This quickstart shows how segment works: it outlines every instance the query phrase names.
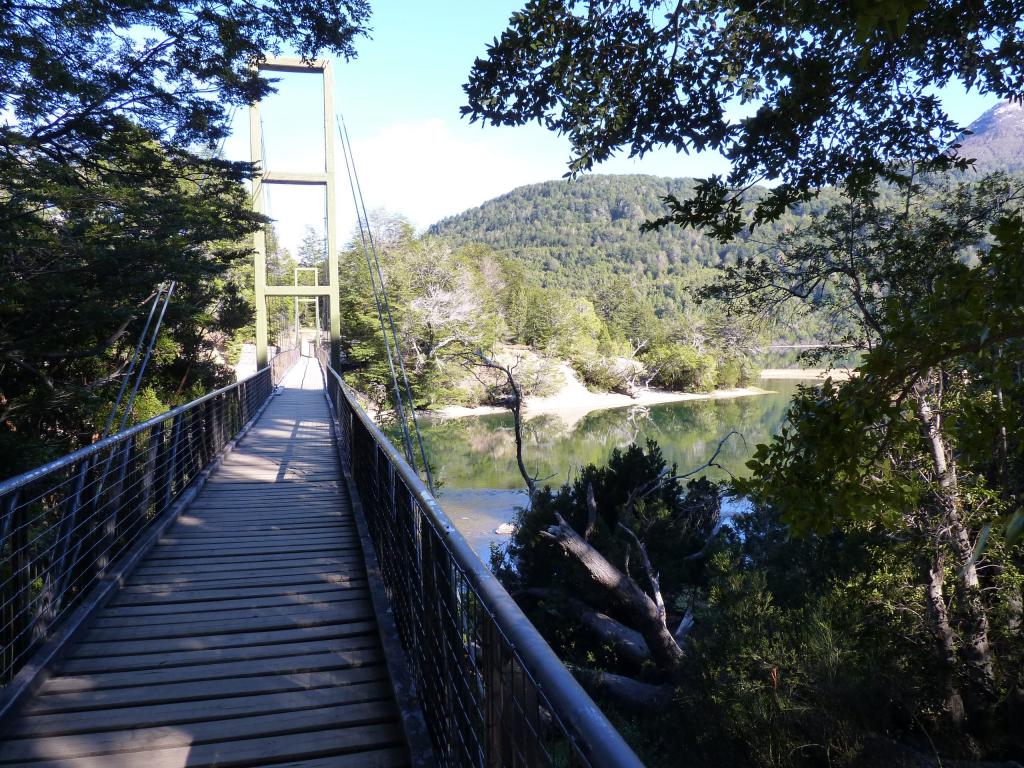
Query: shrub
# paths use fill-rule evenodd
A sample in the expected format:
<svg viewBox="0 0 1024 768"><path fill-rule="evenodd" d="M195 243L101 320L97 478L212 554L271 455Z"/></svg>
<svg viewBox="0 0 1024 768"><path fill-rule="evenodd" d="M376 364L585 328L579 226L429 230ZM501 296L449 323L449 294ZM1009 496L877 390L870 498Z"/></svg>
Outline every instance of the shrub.
<svg viewBox="0 0 1024 768"><path fill-rule="evenodd" d="M676 391L710 391L716 386L716 364L714 358L691 347L679 344L670 344L654 348L644 356L643 361L648 369L653 373L651 380L653 385Z"/></svg>
<svg viewBox="0 0 1024 768"><path fill-rule="evenodd" d="M717 360L716 386L720 388L729 388L746 386L752 383L757 377L758 371L756 366L745 354L726 353Z"/></svg>

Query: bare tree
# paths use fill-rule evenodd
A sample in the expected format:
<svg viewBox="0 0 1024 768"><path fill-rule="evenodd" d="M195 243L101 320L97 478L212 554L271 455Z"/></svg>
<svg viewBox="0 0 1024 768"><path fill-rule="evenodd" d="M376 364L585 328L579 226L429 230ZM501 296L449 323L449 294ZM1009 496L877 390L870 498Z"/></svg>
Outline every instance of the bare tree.
<svg viewBox="0 0 1024 768"><path fill-rule="evenodd" d="M523 401L522 390L514 374L515 370L523 359L518 356L512 365L504 365L478 349L474 354L465 357L472 370L482 368L497 372L504 380L507 390L504 405L512 412L517 465L527 488L531 505L538 491L537 487L538 477L530 474L526 467L523 456L523 424L522 413Z"/></svg>

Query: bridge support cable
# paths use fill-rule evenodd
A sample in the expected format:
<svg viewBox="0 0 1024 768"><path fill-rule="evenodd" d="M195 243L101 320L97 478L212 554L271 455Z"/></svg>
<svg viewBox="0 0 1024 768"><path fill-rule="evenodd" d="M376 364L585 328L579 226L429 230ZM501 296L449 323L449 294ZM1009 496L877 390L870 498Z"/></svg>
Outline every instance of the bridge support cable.
<svg viewBox="0 0 1024 768"><path fill-rule="evenodd" d="M57 550L54 556L56 578L53 585L55 596L55 607L59 610L73 567L78 564L83 543L83 537L74 535L79 526L78 517L83 506L80 499L84 495L97 499L102 496L116 451L112 448L101 462L97 456L84 462L78 473L76 490L77 502L70 505L66 514L62 516L57 541ZM161 306L139 369L134 378L134 383L120 419L117 432L123 431L132 412L135 400L163 322L164 317L176 285L174 280L160 286L135 351L130 369L124 380L101 438L107 437L111 423L122 399L128 381L150 327L157 304ZM99 475L92 488L85 488L90 471ZM92 466L102 464L101 468Z"/></svg>
<svg viewBox="0 0 1024 768"><path fill-rule="evenodd" d="M394 346L394 353L397 358L410 417L428 487L433 491L433 480L417 418L412 394L382 270L378 251L370 225L347 128L342 115L337 115L338 130L342 145L361 238L373 289L378 316L388 355L389 365L396 397L396 407L401 423L407 457L412 467L417 468L408 423L401 402L402 397L393 363L384 321L385 313ZM377 295L374 273L379 284L380 299Z"/></svg>
<svg viewBox="0 0 1024 768"><path fill-rule="evenodd" d="M171 280L168 285L156 324L150 338L146 352L143 358L130 395L118 426L118 432L123 431L133 408L135 400L159 333L167 309L176 286L176 281Z"/></svg>
<svg viewBox="0 0 1024 768"><path fill-rule="evenodd" d="M137 343L130 359L128 368L124 375L118 392L101 434L101 439L109 435L119 407L128 386L128 382L132 380L135 368L142 353L142 348L150 326L165 289L165 284L161 283L153 297L153 301L143 328L139 335Z"/></svg>
<svg viewBox="0 0 1024 768"><path fill-rule="evenodd" d="M404 399L400 391L394 361L396 354L401 360L396 338L394 340L396 349L392 352L392 340L389 336L385 322L381 296L384 286L382 281L379 289L375 278L368 238L369 222L364 220L357 198L350 161L349 148L342 137L342 147L356 214L359 233L383 341L392 385L392 397L401 428L403 445L407 459L415 469L416 463L408 423L405 413Z"/></svg>

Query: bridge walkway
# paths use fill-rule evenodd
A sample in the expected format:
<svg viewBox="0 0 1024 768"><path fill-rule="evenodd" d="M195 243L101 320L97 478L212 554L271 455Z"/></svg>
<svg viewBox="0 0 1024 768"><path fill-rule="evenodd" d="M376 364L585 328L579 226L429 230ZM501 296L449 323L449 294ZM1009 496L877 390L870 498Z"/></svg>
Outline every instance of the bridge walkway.
<svg viewBox="0 0 1024 768"><path fill-rule="evenodd" d="M256 424L224 459L193 503L94 620L86 634L7 729L0 752L0 766L22 765L37 768L180 768L191 766L385 767L406 765L409 759L367 585L366 573L349 499L334 448L320 370L315 360L303 359L291 372Z"/></svg>

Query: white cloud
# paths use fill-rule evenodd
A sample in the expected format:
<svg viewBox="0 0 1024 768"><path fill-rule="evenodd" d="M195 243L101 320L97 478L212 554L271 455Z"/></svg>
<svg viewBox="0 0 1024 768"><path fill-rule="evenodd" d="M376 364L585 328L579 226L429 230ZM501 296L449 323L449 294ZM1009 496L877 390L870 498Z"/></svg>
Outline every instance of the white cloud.
<svg viewBox="0 0 1024 768"><path fill-rule="evenodd" d="M369 136L353 140L353 149L368 209L382 208L407 216L419 230L441 219L478 205L515 187L558 177L564 172L564 163L551 157L550 147L532 140L528 133L511 138L508 131L493 130L483 131L468 125L451 126L440 119L392 124ZM341 162L338 175L345 186L344 166ZM339 198L348 197L346 188L344 195L339 189Z"/></svg>

